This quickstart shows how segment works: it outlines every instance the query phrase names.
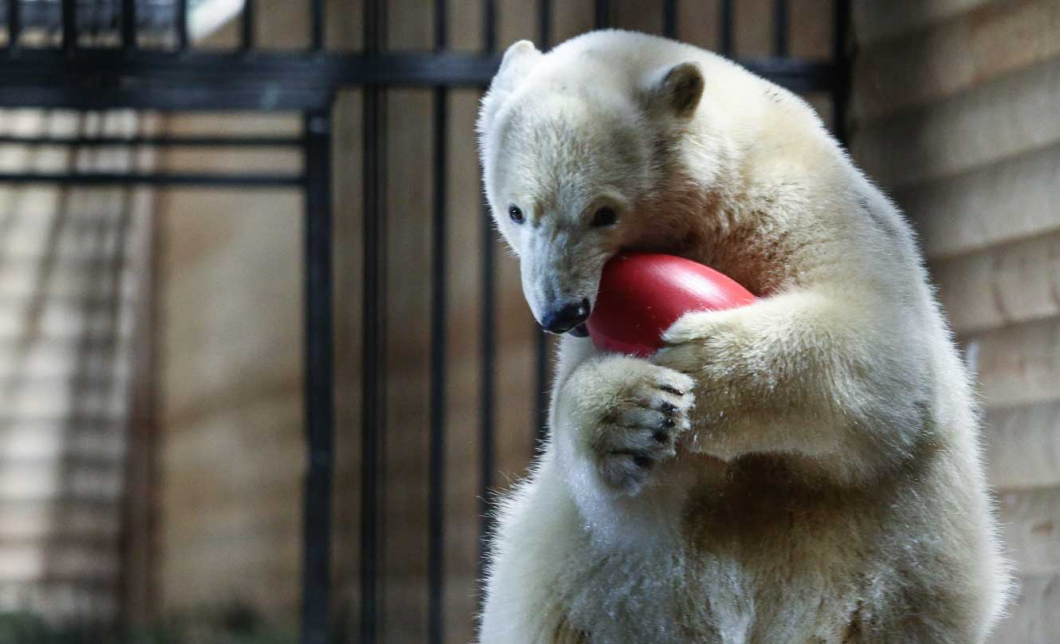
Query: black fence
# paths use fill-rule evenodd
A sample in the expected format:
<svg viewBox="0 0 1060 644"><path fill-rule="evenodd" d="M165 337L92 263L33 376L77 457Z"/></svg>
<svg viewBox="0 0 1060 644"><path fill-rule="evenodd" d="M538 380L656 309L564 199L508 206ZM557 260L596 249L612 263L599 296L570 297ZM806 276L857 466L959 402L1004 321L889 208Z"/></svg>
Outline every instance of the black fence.
<svg viewBox="0 0 1060 644"><path fill-rule="evenodd" d="M305 115L302 137L196 137L90 138L0 137L0 144L89 146L106 145L292 148L302 150L304 171L297 174L255 173L131 173L81 172L0 174L0 184L197 186L301 188L305 196L305 413L308 466L305 490L302 642L310 644L329 642L331 502L334 433L331 169L333 101L340 88L363 86L363 249L363 374L359 641L369 644L379 637L380 462L385 404L386 213L385 168L386 88L402 86L433 87L434 153L429 453L428 642L441 643L444 635L443 582L445 454L446 186L447 91L457 87L485 87L499 65L497 0L483 0L485 50L475 55L447 51L447 1L435 0L424 8L434 12L433 51L389 52L386 47L386 0L368 0L347 10L363 11L363 51L347 52L325 49L325 1L308 0L310 21L307 50L278 52L255 47L255 1L244 0L239 47L229 52L198 51L189 47L188 20L189 0L6 0L0 7L8 38L0 57L0 106L92 110L127 108L171 112L219 110L296 111ZM849 82L847 47L849 1L834 1L832 57L827 60L800 60L789 56L789 9L787 0L774 0L772 57L740 62L753 71L796 92L825 92L831 95L835 125L841 139ZM485 507L495 483L496 337L493 231L484 212L482 238L481 448L480 476L484 535L490 528ZM545 336L539 333L536 345L535 424L539 441L546 429L548 361ZM719 53L731 55L734 44L734 1L719 1ZM550 47L553 0L538 0L538 34L529 34L542 49ZM679 0L659 1L664 35L677 36ZM610 27L614 8L609 0L594 0L595 27ZM98 37L111 31L117 46L84 45L86 31ZM54 46L23 46L27 29L52 39Z"/></svg>

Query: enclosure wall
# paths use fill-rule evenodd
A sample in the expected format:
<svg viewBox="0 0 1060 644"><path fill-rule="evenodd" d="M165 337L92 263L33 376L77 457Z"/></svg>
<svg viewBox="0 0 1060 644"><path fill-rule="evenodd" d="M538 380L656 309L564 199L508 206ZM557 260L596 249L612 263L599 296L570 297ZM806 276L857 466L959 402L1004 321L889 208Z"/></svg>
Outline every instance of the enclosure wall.
<svg viewBox="0 0 1060 644"><path fill-rule="evenodd" d="M1060 641L1060 418L1060 190L1060 20L1060 4L1052 0L994 1L904 1L885 3L854 3L859 48L852 101L854 156L905 210L917 227L939 295L971 366L978 372L978 383L986 409L984 439L989 477L996 491L1005 544L1015 565L1023 590L993 641L1041 643Z"/></svg>

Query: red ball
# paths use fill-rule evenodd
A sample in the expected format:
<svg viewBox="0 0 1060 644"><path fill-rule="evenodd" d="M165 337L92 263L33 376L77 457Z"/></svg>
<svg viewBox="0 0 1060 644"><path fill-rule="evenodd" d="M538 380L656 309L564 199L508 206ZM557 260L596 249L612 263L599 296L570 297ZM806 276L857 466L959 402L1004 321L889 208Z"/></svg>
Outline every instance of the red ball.
<svg viewBox="0 0 1060 644"><path fill-rule="evenodd" d="M692 312L724 310L752 304L756 297L732 279L706 266L690 260L665 254L627 254L616 256L604 266L595 307L587 322L588 331L596 347L601 350L643 357L650 356L660 348L662 334L685 313Z"/></svg>

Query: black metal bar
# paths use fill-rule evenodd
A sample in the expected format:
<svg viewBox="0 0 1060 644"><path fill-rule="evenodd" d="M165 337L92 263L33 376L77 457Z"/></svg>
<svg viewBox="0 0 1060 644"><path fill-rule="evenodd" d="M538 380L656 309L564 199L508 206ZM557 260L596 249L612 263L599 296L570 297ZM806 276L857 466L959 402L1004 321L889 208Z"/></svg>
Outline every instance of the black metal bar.
<svg viewBox="0 0 1060 644"><path fill-rule="evenodd" d="M7 49L10 56L16 54L19 48L19 39L21 32L21 11L20 0L7 0L8 32L8 45Z"/></svg>
<svg viewBox="0 0 1060 644"><path fill-rule="evenodd" d="M596 29L605 29L611 27L612 19L612 6L610 0L595 0L594 7L594 24Z"/></svg>
<svg viewBox="0 0 1060 644"><path fill-rule="evenodd" d="M241 35L240 46L244 53L249 52L255 48L255 0L244 0L241 24Z"/></svg>
<svg viewBox="0 0 1060 644"><path fill-rule="evenodd" d="M136 16L136 0L122 0L121 23L122 47L125 52L130 52L136 50L138 46L137 39Z"/></svg>
<svg viewBox="0 0 1060 644"><path fill-rule="evenodd" d="M331 505L334 410L333 347L331 177L331 119L329 110L306 114L305 121L307 180L305 187L305 414L308 463L304 499L302 644L326 644L329 639Z"/></svg>
<svg viewBox="0 0 1060 644"><path fill-rule="evenodd" d="M849 0L835 0L833 24L833 60L835 67L834 82L832 90L833 125L836 136L840 143L845 146L847 142L847 108L850 91L851 75L851 67L847 36L851 17Z"/></svg>
<svg viewBox="0 0 1060 644"><path fill-rule="evenodd" d="M379 549L382 521L379 498L382 453L382 437L385 425L386 353L385 325L386 313L386 296L384 274L386 251L384 179L384 164L381 144L384 110L382 93L374 88L364 91L364 182L363 241L362 245L364 284L363 296L362 437L360 581L361 594L360 643L373 644L379 635L378 579L380 570Z"/></svg>
<svg viewBox="0 0 1060 644"><path fill-rule="evenodd" d="M63 49L69 55L74 54L78 46L77 9L76 0L62 0L62 27Z"/></svg>
<svg viewBox="0 0 1060 644"><path fill-rule="evenodd" d="M264 88L252 88L224 90L200 87L177 87L126 89L111 89L97 88L79 89L58 85L50 87L38 85L29 86L0 84L0 107L13 108L62 109L89 111L93 110L134 109L168 112L223 111L231 110L246 111L301 111L324 108L330 99L327 90L302 91L296 88L284 88L274 84L271 91Z"/></svg>
<svg viewBox="0 0 1060 644"><path fill-rule="evenodd" d="M302 175L279 173L238 174L172 173L137 173L105 172L63 173L31 172L29 173L0 173L0 184L46 184L92 186L137 185L172 186L289 188L304 186L306 178Z"/></svg>
<svg viewBox="0 0 1060 644"><path fill-rule="evenodd" d="M23 50L18 65L0 66L0 88L51 88L61 92L90 92L102 78L121 78L141 93L172 88L194 93L196 101L205 98L197 92L261 92L274 96L273 102L282 102L284 96L310 92L327 93L342 85L426 86L476 87L488 84L499 66L500 56L465 53L394 53L373 57L362 54L327 53L310 57L271 52L260 52L251 57L234 54L191 51L182 56L142 50L134 57L124 57L114 51L82 49L73 60L60 53L44 50ZM739 61L758 75L800 91L830 90L836 66L830 61L767 58ZM124 88L106 90L115 97L113 107L124 106ZM271 109L266 102L261 109ZM180 104L172 109L186 109Z"/></svg>
<svg viewBox="0 0 1060 644"><path fill-rule="evenodd" d="M663 7L663 36L670 38L677 38L678 0L664 0Z"/></svg>
<svg viewBox="0 0 1060 644"><path fill-rule="evenodd" d="M176 81L164 87L149 87L108 89L81 86L81 81L71 79L68 85L59 80L50 87L28 80L25 84L4 82L0 68L0 107L23 107L45 109L101 110L126 108L165 111L221 111L226 110L283 111L319 109L327 105L332 93L323 86L299 87L294 82L277 81L244 87L209 87L201 81ZM838 70L831 62L823 62L768 59L757 61L739 61L749 70L797 93L832 91ZM396 86L446 85L450 87L474 87L488 82L495 67L491 64L473 73L454 76L446 72L439 74L425 74L418 71L406 76ZM376 71L335 82L336 86L379 85L395 87ZM19 56L29 54L24 49Z"/></svg>
<svg viewBox="0 0 1060 644"><path fill-rule="evenodd" d="M382 469L379 464L385 456L386 346L386 237L385 154L386 108L384 91L376 86L367 86L363 94L363 238L362 253L363 258L362 429L360 587L360 644L374 644L382 639L382 625L379 618L384 588L380 585L381 555L379 544L384 533ZM367 59L376 60L385 48L386 22L386 0L364 0L363 33Z"/></svg>
<svg viewBox="0 0 1060 644"><path fill-rule="evenodd" d="M774 43L773 54L778 57L786 57L789 52L789 4L788 0L774 0L773 23L773 37Z"/></svg>
<svg viewBox="0 0 1060 644"><path fill-rule="evenodd" d="M177 25L176 38L177 50L182 52L186 50L189 44L188 2L188 0L177 0L175 7L176 9L176 27Z"/></svg>
<svg viewBox="0 0 1060 644"><path fill-rule="evenodd" d="M446 366L447 264L446 233L448 102L448 89L440 86L433 90L433 166L432 282L430 373L430 443L429 452L428 607L428 644L443 644L445 624L444 617L444 531L446 412ZM434 32L434 45L437 52L445 51L447 44L447 0L435 0Z"/></svg>
<svg viewBox="0 0 1060 644"><path fill-rule="evenodd" d="M539 0L538 29L538 37L540 41L540 46L542 50L546 50L551 46L552 0Z"/></svg>
<svg viewBox="0 0 1060 644"><path fill-rule="evenodd" d="M720 15L719 49L724 56L731 57L734 49L733 28L734 17L732 0L721 0L719 7Z"/></svg>
<svg viewBox="0 0 1060 644"><path fill-rule="evenodd" d="M496 51L497 45L497 0L484 0L483 12L484 16L483 27L483 35L484 51L486 55L492 54ZM548 0L541 0L544 2Z"/></svg>
<svg viewBox="0 0 1060 644"><path fill-rule="evenodd" d="M305 144L302 137L223 137L201 136L163 137L115 137L111 136L99 137L51 137L43 136L25 137L0 135L0 145L61 146L96 147L144 146L149 147L301 147Z"/></svg>
<svg viewBox="0 0 1060 644"><path fill-rule="evenodd" d="M325 20L326 10L324 0L311 0L311 48L315 51L322 51L325 46Z"/></svg>
<svg viewBox="0 0 1060 644"><path fill-rule="evenodd" d="M488 555L488 544L493 531L493 487L495 483L496 459L496 286L495 234L488 205L484 205L482 212L482 229L481 304L480 443L480 543L477 579L485 579L485 566ZM484 48L487 53L493 53L497 46L497 25L496 0L484 0ZM542 0L542 8L550 1ZM541 46L546 46L543 40Z"/></svg>

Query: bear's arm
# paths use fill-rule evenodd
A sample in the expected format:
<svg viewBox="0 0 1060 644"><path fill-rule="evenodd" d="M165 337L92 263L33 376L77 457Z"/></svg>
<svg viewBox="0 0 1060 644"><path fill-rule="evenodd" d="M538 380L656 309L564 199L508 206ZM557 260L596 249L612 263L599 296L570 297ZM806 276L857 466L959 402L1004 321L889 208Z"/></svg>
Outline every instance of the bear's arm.
<svg viewBox="0 0 1060 644"><path fill-rule="evenodd" d="M686 443L694 450L728 460L752 452L797 453L856 472L899 461L912 450L923 430L930 388L922 360L918 360L917 329L909 328L911 316L896 315L894 302L851 290L819 288L779 294L743 308L719 312L693 313L680 318L665 334L667 347L654 356L653 362L682 371L696 379L692 440Z"/></svg>

